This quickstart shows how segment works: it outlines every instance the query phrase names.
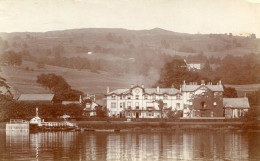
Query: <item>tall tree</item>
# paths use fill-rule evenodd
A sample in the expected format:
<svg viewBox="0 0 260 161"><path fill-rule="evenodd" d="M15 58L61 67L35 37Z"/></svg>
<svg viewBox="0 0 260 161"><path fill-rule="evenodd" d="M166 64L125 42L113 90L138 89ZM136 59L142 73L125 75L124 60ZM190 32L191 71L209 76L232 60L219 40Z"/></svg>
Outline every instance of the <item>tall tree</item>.
<svg viewBox="0 0 260 161"><path fill-rule="evenodd" d="M48 73L50 74L42 74L37 76L37 83L41 84L44 87L48 88L51 92L55 94L56 98L56 99L61 100L78 100L80 95L84 94L80 91L72 89L71 88L70 86L62 76L57 75L53 73Z"/></svg>

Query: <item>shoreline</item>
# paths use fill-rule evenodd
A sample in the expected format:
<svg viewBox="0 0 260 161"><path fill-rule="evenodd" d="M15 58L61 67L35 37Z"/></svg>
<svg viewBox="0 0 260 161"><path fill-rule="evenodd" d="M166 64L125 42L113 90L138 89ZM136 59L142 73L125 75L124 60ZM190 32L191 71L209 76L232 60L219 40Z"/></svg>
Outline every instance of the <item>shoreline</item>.
<svg viewBox="0 0 260 161"><path fill-rule="evenodd" d="M187 130L219 130L236 131L253 132L251 131L260 132L260 123L257 125L252 126L252 124L247 124L244 122L143 122L129 121L131 122L123 121L75 121L76 125L80 128L85 131L103 131L101 130L107 131L111 130L118 131L152 131L150 132L157 131L163 131L168 132L166 131ZM5 130L7 122L0 122L0 130Z"/></svg>

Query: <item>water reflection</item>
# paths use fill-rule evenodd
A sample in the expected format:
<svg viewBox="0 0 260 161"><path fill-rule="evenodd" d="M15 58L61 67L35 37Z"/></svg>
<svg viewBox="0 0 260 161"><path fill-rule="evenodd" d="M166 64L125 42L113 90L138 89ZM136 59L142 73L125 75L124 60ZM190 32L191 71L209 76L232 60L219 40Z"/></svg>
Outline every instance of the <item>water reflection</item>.
<svg viewBox="0 0 260 161"><path fill-rule="evenodd" d="M192 160L196 159L215 160L239 160L260 159L259 148L260 150L260 137L259 133L244 133L228 132L206 131L184 131L165 133L123 132L119 133L103 132L50 132L30 134L26 132L19 132L9 131L5 132L0 132L0 151L1 149L0 159L7 160L14 160L18 158L21 160L127 160L131 159L136 160Z"/></svg>

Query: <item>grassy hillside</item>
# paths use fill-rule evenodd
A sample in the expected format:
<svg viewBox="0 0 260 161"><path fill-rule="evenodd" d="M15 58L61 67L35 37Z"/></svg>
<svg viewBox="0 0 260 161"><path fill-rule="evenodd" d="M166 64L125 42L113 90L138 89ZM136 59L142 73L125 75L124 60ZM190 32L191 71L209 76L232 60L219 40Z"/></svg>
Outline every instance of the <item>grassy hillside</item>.
<svg viewBox="0 0 260 161"><path fill-rule="evenodd" d="M122 88L127 87L136 82L143 83L147 86L152 86L159 78L159 71L164 64L168 60L168 56L179 55L184 56L202 54L208 56L222 57L227 54L236 55L244 55L250 53L260 53L260 40L253 37L240 37L227 34L191 34L177 33L157 28L150 30L103 29L97 29L92 28L88 29L78 29L59 31L54 31L39 33L32 33L28 32L20 33L0 33L0 54L8 50L12 50L22 53L24 60L21 67L3 66L2 71L3 76L13 88L17 93L48 93L49 91L39 86L36 82L37 75L44 73L55 73L64 77L73 88L80 90L85 93L94 93L102 96L106 91L106 86L110 86L111 89ZM47 63L47 59L57 58L57 56L69 58L74 57L87 58L91 64L89 68L78 69L70 68L66 68L61 65L54 66L45 64L45 68L38 69L37 62ZM98 66L102 66L96 72L95 68Z"/></svg>
<svg viewBox="0 0 260 161"><path fill-rule="evenodd" d="M80 90L86 94L97 94L99 98L106 93L106 87L108 86L112 89L130 87L131 83L135 83L136 77L130 74L123 74L103 72L97 73L93 73L87 70L78 71L78 70L46 65L44 69L38 69L36 64L28 61L24 61L22 65L19 67L2 66L2 76L6 78L9 84L19 93L16 94L25 93L49 93L49 91L43 88L36 83L37 75L44 73L54 73L63 76L73 89L77 89Z"/></svg>
<svg viewBox="0 0 260 161"><path fill-rule="evenodd" d="M241 55L251 53L260 53L260 40L253 38L233 36L226 34L189 34L177 33L157 28L150 30L138 30L140 31L121 29L88 29L79 29L60 31L53 31L41 33L0 33L1 38L8 43L8 48L15 50L27 50L31 55L38 56L49 56L53 53L54 47L61 45L64 47L64 52L62 52L63 56L67 56L84 55L88 52L99 53L101 58L106 54L110 54L122 57L130 57L134 53L138 51L134 50L139 47L145 47L155 51L157 53L164 53L172 55L185 55L203 53L208 56L222 56L228 54Z"/></svg>

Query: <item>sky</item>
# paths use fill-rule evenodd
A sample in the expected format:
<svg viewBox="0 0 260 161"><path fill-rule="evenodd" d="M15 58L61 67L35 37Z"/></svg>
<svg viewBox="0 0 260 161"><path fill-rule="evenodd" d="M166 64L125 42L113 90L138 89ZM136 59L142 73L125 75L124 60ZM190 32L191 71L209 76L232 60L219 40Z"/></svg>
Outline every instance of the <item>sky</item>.
<svg viewBox="0 0 260 161"><path fill-rule="evenodd" d="M257 37L260 37L260 0L0 0L0 32L43 32L47 31L80 28L121 28L137 30L147 29L160 28L177 32L194 34L199 33L205 34L210 33L255 33Z"/></svg>

